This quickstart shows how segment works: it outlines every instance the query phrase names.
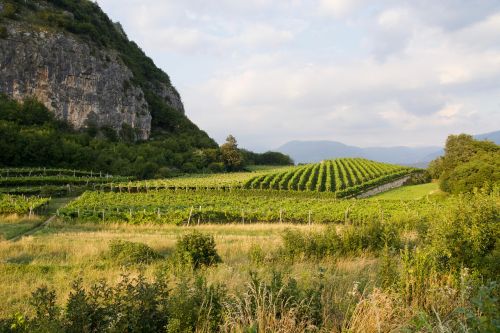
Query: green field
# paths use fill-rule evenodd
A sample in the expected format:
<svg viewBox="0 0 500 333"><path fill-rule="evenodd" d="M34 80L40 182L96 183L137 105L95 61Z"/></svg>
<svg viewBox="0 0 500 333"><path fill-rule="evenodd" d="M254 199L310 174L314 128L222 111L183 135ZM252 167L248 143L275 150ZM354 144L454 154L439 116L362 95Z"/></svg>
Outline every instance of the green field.
<svg viewBox="0 0 500 333"><path fill-rule="evenodd" d="M369 198L372 200L417 200L422 199L429 195L436 195L440 192L438 182L432 182L434 183L421 184L419 185L405 186L387 191L373 196Z"/></svg>

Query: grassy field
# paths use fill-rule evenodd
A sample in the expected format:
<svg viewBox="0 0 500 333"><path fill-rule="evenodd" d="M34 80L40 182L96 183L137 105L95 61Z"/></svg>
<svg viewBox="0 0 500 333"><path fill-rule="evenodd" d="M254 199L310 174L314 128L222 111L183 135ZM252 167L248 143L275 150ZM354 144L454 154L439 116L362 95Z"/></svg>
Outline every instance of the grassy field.
<svg viewBox="0 0 500 333"><path fill-rule="evenodd" d="M418 200L423 198L428 195L435 195L440 192L438 182L433 182L431 183L409 186L405 186L387 191L373 196L369 199L376 200Z"/></svg>
<svg viewBox="0 0 500 333"><path fill-rule="evenodd" d="M10 239L26 232L32 229L38 225L43 221L43 217L35 216L30 218L23 216L19 216L14 214L12 215L4 216L0 217L0 240L5 240Z"/></svg>
<svg viewBox="0 0 500 333"><path fill-rule="evenodd" d="M288 228L304 231L321 231L325 226L305 226L268 224L240 225L205 225L197 227L186 227L147 225L139 226L123 225L95 225L91 224L77 225L69 225L59 222L16 242L0 242L0 297L3 301L0 310L0 318L17 311L24 312L30 310L26 301L32 291L38 286L47 284L54 288L63 298L69 293L72 280L84 275L87 286L103 279L115 284L126 270L137 273L140 268L136 267L126 269L105 259L111 241L117 239L144 243L165 256L171 255L178 237L195 230L213 234L223 263L215 267L208 268L205 273L210 282L225 282L229 290L235 290L244 285L252 265L249 252L254 245L259 245L265 253L272 253L281 243L281 233ZM333 261L321 263L299 263L288 267L284 264L276 263L276 268L280 267L300 280L307 281L324 264L348 274L359 277L360 271L365 278L373 273L377 260L367 257L343 259L338 263ZM148 277L164 265L163 261L142 268ZM264 268L252 267L258 270Z"/></svg>

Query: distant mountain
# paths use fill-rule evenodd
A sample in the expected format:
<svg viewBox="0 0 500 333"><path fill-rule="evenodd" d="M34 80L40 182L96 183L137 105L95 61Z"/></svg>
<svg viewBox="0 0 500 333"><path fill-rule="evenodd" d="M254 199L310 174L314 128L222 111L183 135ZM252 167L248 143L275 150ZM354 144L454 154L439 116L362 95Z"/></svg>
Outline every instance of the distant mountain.
<svg viewBox="0 0 500 333"><path fill-rule="evenodd" d="M492 132L483 134L475 135L474 137L479 140L489 140L494 142L498 145L500 145L500 131L496 131Z"/></svg>
<svg viewBox="0 0 500 333"><path fill-rule="evenodd" d="M296 163L302 163L317 162L326 159L344 157L361 157L373 160L390 163L412 165L418 164L424 162L428 162L434 158L427 157L435 154L441 150L440 146L417 147L406 147L402 146L392 147L375 147L363 148L354 146L350 146L339 142L331 141L291 141L276 149L278 151L290 155Z"/></svg>
<svg viewBox="0 0 500 333"><path fill-rule="evenodd" d="M416 167L426 167L428 163L444 153L443 147L437 146L415 147L398 146L392 147L372 147L364 148L347 145L343 143L334 141L291 141L274 150L289 155L297 163L312 163L327 159L345 157L361 157L377 161L391 163L415 166ZM475 138L481 140L490 140L500 145L500 131L496 131L488 133L475 135Z"/></svg>

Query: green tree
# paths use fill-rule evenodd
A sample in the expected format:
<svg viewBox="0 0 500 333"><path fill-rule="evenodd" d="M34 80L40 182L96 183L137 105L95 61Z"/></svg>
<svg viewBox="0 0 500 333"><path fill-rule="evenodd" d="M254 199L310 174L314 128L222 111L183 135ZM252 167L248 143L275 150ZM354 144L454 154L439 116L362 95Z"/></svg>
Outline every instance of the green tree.
<svg viewBox="0 0 500 333"><path fill-rule="evenodd" d="M234 136L230 135L227 138L225 143L220 147L222 160L225 166L227 171L236 171L242 169L243 163L242 155L237 146L237 142Z"/></svg>
<svg viewBox="0 0 500 333"><path fill-rule="evenodd" d="M444 160L443 156L441 156L430 162L427 168L427 169L429 173L433 179L439 179L444 170L443 169L443 160Z"/></svg>
<svg viewBox="0 0 500 333"><path fill-rule="evenodd" d="M447 189L452 193L457 193L470 192L475 188L482 188L487 183L493 184L500 182L500 152L496 153L481 153L469 161L454 168L445 178Z"/></svg>
<svg viewBox="0 0 500 333"><path fill-rule="evenodd" d="M498 162L500 154L500 147L491 141L484 141L476 140L471 136L464 133L459 135L451 135L447 138L444 156L438 158L430 163L429 168L429 172L434 178L439 176L440 187L443 191L455 193L470 192L475 188L481 188L487 183L495 184L499 182L499 176L498 171L499 167Z"/></svg>

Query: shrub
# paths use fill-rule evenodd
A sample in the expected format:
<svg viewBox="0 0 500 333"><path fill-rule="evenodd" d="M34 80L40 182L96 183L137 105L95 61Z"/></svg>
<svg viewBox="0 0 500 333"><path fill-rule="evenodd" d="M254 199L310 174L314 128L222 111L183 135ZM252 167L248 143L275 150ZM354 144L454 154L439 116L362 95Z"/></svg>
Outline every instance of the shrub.
<svg viewBox="0 0 500 333"><path fill-rule="evenodd" d="M311 257L322 258L328 255L344 255L355 254L363 250L379 251L385 246L392 248L399 248L401 244L399 232L393 224L385 224L378 221L372 221L372 222L358 226L351 225L345 226L341 232L337 232L336 227L329 227L324 232L310 233L305 233L295 230L287 230L282 234L283 246L281 250L285 257L294 258L302 256L307 258Z"/></svg>
<svg viewBox="0 0 500 333"><path fill-rule="evenodd" d="M256 244L252 244L252 245L249 251L249 258L252 263L257 264L261 264L263 263L265 259L265 255L264 252L260 246Z"/></svg>
<svg viewBox="0 0 500 333"><path fill-rule="evenodd" d="M115 240L110 243L109 248L109 259L121 265L148 264L163 257L158 253L145 244L120 240Z"/></svg>
<svg viewBox="0 0 500 333"><path fill-rule="evenodd" d="M375 220L368 223L357 226L352 225L346 226L341 235L343 254L350 254L365 250L379 251L386 245L392 248L400 248L400 241L399 232L394 225L380 222L379 220Z"/></svg>
<svg viewBox="0 0 500 333"><path fill-rule="evenodd" d="M224 164L220 162L213 162L209 164L208 167L209 170L214 173L219 173L224 171Z"/></svg>
<svg viewBox="0 0 500 333"><path fill-rule="evenodd" d="M148 282L142 274L132 280L127 275L123 275L121 281L114 287L110 287L104 282L96 284L88 291L83 288L81 279L76 280L73 284L73 288L64 307L65 311L61 311L55 304L56 294L45 287L38 288L32 295L30 304L35 311L35 316L31 318L27 317L14 318L10 323L18 325L19 331L28 332L156 332L164 331L168 321L168 289L163 277L159 276L152 282Z"/></svg>
<svg viewBox="0 0 500 333"><path fill-rule="evenodd" d="M395 258L390 249L388 245L386 244L383 249L381 253L380 261L380 265L378 274L381 286L384 288L389 288L393 286L397 282L398 276L398 262Z"/></svg>
<svg viewBox="0 0 500 333"><path fill-rule="evenodd" d="M404 185L415 185L428 183L432 181L432 177L430 172L426 170L426 171L415 173L413 173L410 177L405 183Z"/></svg>
<svg viewBox="0 0 500 333"><path fill-rule="evenodd" d="M183 236L178 241L176 247L176 255L182 260L186 260L196 269L202 266L210 266L221 262L221 259L216 250L216 245L213 236L200 233L196 231Z"/></svg>
<svg viewBox="0 0 500 333"><path fill-rule="evenodd" d="M2 16L12 19L15 19L16 17L17 9L15 5L11 3L7 3L3 5L3 10L1 13Z"/></svg>
<svg viewBox="0 0 500 333"><path fill-rule="evenodd" d="M494 184L500 182L500 152L496 153L486 153L478 154L471 160L458 166L450 172L445 175L442 180L443 184L447 191L457 194L467 192L472 192L476 188L483 188L485 184L492 183Z"/></svg>
<svg viewBox="0 0 500 333"><path fill-rule="evenodd" d="M61 330L62 322L60 317L61 313L61 309L56 304L56 294L54 290L50 290L45 285L36 289L31 295L29 303L35 311L35 315L32 322L27 331L32 331L55 332Z"/></svg>
<svg viewBox="0 0 500 333"><path fill-rule="evenodd" d="M223 320L223 308L222 304L225 297L226 292L224 287L220 285L207 285L206 281L203 277L199 276L194 277L194 280L186 275L182 275L180 280L170 294L169 301L169 322L166 328L167 333L188 332L216 332Z"/></svg>
<svg viewBox="0 0 500 333"><path fill-rule="evenodd" d="M442 211L430 225L427 234L429 249L434 255L441 270L453 269L458 270L463 266L481 271L485 275L494 277L494 272L498 270L498 265L488 266L492 259L499 254L495 252L500 234L499 220L500 212L498 204L499 193L497 188L490 194L479 192L454 197L449 209Z"/></svg>
<svg viewBox="0 0 500 333"><path fill-rule="evenodd" d="M492 333L500 331L500 298L499 300L500 289L497 282L490 282L485 285L480 286L476 294L471 298L471 302L474 307L475 312L471 308L462 310L465 314L470 328L472 328L472 332Z"/></svg>

